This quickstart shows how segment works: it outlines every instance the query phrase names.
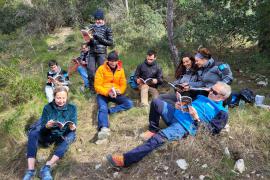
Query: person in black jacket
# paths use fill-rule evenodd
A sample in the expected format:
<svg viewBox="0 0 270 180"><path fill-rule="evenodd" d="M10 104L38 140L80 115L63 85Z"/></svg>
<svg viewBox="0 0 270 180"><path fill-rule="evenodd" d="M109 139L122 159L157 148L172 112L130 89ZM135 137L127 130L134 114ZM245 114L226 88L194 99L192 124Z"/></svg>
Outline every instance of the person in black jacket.
<svg viewBox="0 0 270 180"><path fill-rule="evenodd" d="M135 72L135 78L139 88L141 97L141 105L143 106L147 106L149 105L148 100L148 92L150 92L153 98L157 98L159 94L157 89L158 85L162 84L163 79L163 75L161 67L160 68L156 62L156 52L153 50L149 50L146 57L145 61L141 64L137 66L137 68Z"/></svg>
<svg viewBox="0 0 270 180"><path fill-rule="evenodd" d="M96 23L92 25L91 24L89 28L92 33L92 37L88 43L89 49L89 55L88 62L87 66L89 83L89 87L92 92L94 92L94 85L93 87L95 71L98 67L103 64L106 58L107 52L107 46L112 46L113 44L113 37L111 28L107 27L105 24L104 17L104 13L102 10L98 9L94 14L95 22Z"/></svg>

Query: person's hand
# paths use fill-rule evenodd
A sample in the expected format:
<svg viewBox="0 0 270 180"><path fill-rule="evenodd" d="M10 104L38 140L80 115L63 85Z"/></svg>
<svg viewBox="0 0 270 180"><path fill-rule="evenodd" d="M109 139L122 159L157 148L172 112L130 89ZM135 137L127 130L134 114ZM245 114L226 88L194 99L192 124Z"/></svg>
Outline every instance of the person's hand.
<svg viewBox="0 0 270 180"><path fill-rule="evenodd" d="M182 106L181 102L176 102L175 104L175 108L179 110L182 110Z"/></svg>
<svg viewBox="0 0 270 180"><path fill-rule="evenodd" d="M109 96L112 98L116 98L117 95L116 90L115 91L112 87L109 91Z"/></svg>
<svg viewBox="0 0 270 180"><path fill-rule="evenodd" d="M83 65L86 65L88 63L85 61L81 61L82 66Z"/></svg>
<svg viewBox="0 0 270 180"><path fill-rule="evenodd" d="M72 131L74 131L76 129L76 125L74 123L70 123L69 125L69 129Z"/></svg>
<svg viewBox="0 0 270 180"><path fill-rule="evenodd" d="M200 121L198 114L195 108L191 106L187 107L189 108L189 112L191 116L192 116L194 120L199 121Z"/></svg>
<svg viewBox="0 0 270 180"><path fill-rule="evenodd" d="M121 95L121 93L119 89L117 89L115 90L117 95Z"/></svg>
<svg viewBox="0 0 270 180"><path fill-rule="evenodd" d="M158 80L154 78L153 80L152 78L152 84L157 84L158 82Z"/></svg>
<svg viewBox="0 0 270 180"><path fill-rule="evenodd" d="M183 83L182 85L181 83L182 89L182 91L189 91L190 87L188 83Z"/></svg>
<svg viewBox="0 0 270 180"><path fill-rule="evenodd" d="M45 125L47 129L49 129L53 127L54 125L54 121L53 120L49 120L46 124L47 125Z"/></svg>
<svg viewBox="0 0 270 180"><path fill-rule="evenodd" d="M138 78L136 81L137 84L139 85L143 84L142 80Z"/></svg>

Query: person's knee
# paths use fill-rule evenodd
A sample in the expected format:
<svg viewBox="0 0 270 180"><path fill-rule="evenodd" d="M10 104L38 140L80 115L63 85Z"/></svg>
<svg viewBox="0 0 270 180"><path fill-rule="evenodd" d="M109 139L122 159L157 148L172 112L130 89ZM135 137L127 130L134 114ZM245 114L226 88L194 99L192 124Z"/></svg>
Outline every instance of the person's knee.
<svg viewBox="0 0 270 180"><path fill-rule="evenodd" d="M40 134L40 129L31 129L28 134L28 137L31 138L38 138Z"/></svg>
<svg viewBox="0 0 270 180"><path fill-rule="evenodd" d="M133 101L129 100L127 100L125 104L125 106L128 110L129 109L133 107Z"/></svg>
<svg viewBox="0 0 270 180"><path fill-rule="evenodd" d="M101 112L99 113L103 112L102 113L107 112L108 112L108 106L106 105L101 105L98 110L98 112Z"/></svg>
<svg viewBox="0 0 270 180"><path fill-rule="evenodd" d="M76 139L76 135L75 132L71 132L66 136L64 141L68 144L69 144L73 143Z"/></svg>

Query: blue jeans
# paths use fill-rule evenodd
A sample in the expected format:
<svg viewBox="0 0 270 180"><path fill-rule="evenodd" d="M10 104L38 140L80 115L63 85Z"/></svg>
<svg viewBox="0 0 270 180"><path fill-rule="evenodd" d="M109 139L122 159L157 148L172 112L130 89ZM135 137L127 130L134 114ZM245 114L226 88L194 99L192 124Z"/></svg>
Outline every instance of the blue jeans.
<svg viewBox="0 0 270 180"><path fill-rule="evenodd" d="M87 67L88 77L89 82L89 86L91 90L94 90L94 78L96 70L99 66L103 64L106 58L106 54L98 54L90 53L89 55Z"/></svg>
<svg viewBox="0 0 270 180"><path fill-rule="evenodd" d="M115 98L108 97L101 95L98 94L97 96L98 112L98 129L102 128L103 127L109 127L108 114L111 114L119 112L125 110L127 110L133 107L133 103L130 99L123 95L119 95ZM117 104L115 107L113 107L109 108L108 105L109 102L113 102Z"/></svg>
<svg viewBox="0 0 270 180"><path fill-rule="evenodd" d="M173 140L178 140L182 138L183 138L183 136L187 134L187 132L185 128L174 118L174 110L175 110L173 106L159 99L154 99L151 103L150 109L149 120L150 125L149 126L149 130L153 132L157 132L157 134L156 134L143 144L131 150L126 153L124 153L124 162L125 166L128 166L134 163L139 161L155 149L161 146L165 143L166 140L172 141ZM162 117L164 121L168 126L167 128L160 130L159 125L159 120L160 116Z"/></svg>
<svg viewBox="0 0 270 180"><path fill-rule="evenodd" d="M89 87L88 75L87 72L86 68L82 66L78 66L78 69L77 70L81 77L82 77L84 84L85 87Z"/></svg>
<svg viewBox="0 0 270 180"><path fill-rule="evenodd" d="M151 103L150 109L149 120L149 130L153 132L159 132L163 134L169 141L178 140L182 138L187 132L184 128L174 116L175 107L170 104L166 102L159 99L154 99ZM159 122L161 116L163 120L168 127L166 128L161 130L159 127Z"/></svg>
<svg viewBox="0 0 270 180"><path fill-rule="evenodd" d="M51 144L55 143L57 147L56 148L54 154L55 155L60 158L62 158L67 150L68 150L70 144L75 141L76 136L75 132L72 131L65 135L65 136L57 138L58 139L52 139L49 134L47 135L42 135L40 129L37 128L30 131L28 135L27 154L27 158L35 158L37 153L37 151L39 144L43 144L41 145L47 144Z"/></svg>

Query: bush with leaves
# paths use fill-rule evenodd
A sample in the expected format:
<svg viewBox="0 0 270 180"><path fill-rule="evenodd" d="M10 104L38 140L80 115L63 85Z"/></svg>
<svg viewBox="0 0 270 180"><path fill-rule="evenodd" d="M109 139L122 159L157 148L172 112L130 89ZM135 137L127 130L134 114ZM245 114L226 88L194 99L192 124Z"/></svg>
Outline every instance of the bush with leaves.
<svg viewBox="0 0 270 180"><path fill-rule="evenodd" d="M0 110L4 109L7 106L12 105L16 105L27 102L28 101L32 99L34 95L40 95L41 89L40 83L39 79L35 78L32 76L27 77L23 76L15 69L13 67L1 66L0 69L0 87L1 93L0 106Z"/></svg>

